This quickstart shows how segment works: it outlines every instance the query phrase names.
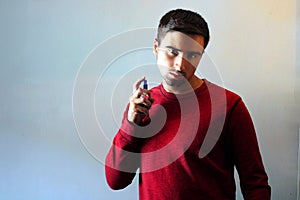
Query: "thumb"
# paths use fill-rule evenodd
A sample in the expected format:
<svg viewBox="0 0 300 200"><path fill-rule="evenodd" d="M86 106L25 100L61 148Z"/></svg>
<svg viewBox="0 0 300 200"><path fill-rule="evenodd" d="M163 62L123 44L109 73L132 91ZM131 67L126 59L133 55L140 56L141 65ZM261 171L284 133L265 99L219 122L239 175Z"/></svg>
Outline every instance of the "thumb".
<svg viewBox="0 0 300 200"><path fill-rule="evenodd" d="M141 83L142 83L143 80L145 80L145 77L142 77L140 78L134 83L133 88L133 94L137 89L138 91L138 87L139 88Z"/></svg>

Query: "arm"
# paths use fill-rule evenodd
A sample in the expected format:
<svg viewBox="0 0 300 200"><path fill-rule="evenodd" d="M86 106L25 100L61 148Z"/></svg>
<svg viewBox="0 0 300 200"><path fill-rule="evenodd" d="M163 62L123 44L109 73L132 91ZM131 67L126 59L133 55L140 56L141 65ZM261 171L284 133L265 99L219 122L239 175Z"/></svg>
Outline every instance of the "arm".
<svg viewBox="0 0 300 200"><path fill-rule="evenodd" d="M230 115L230 122L230 126L229 130L232 138L232 145L235 165L239 175L240 180L240 184L241 190L245 200L269 200L271 195L271 189L268 183L268 177L265 171L259 149L254 126L252 120L248 111L245 105L241 99L234 106Z"/></svg>
<svg viewBox="0 0 300 200"><path fill-rule="evenodd" d="M141 78L134 84L133 89L134 93L130 98L130 102L124 114L121 128L120 128L113 141L113 144L110 149L107 155L105 165L105 169L107 182L109 186L113 189L122 189L129 185L132 181L134 177L136 172L140 165L140 148L142 143L142 139L138 136L142 134L142 132L139 126L143 126L148 124L150 119L148 116L152 101L149 90L139 88L140 83L145 79ZM140 98L142 94L146 94L148 98Z"/></svg>
<svg viewBox="0 0 300 200"><path fill-rule="evenodd" d="M116 135L113 141L113 144L110 149L106 157L105 165L105 169L106 179L108 184L111 188L116 190L118 189L122 189L128 186L132 181L135 175L136 170L139 168L140 159L138 154L139 150L139 145L138 138L135 138L122 131L127 129L121 128L123 127L129 126L129 128L132 126L125 117L123 120L122 126Z"/></svg>

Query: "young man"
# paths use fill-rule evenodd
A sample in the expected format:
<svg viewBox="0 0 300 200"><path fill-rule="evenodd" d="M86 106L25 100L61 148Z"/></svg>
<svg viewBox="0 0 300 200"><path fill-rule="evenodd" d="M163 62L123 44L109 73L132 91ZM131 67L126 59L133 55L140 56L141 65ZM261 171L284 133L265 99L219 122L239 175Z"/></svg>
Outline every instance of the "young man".
<svg viewBox="0 0 300 200"><path fill-rule="evenodd" d="M252 120L243 102L239 96L206 80L196 76L195 72L209 40L209 31L206 21L198 14L188 10L177 9L169 12L161 18L153 51L157 60L157 64L163 79L162 84L149 90L139 88L144 78L139 79L133 86L134 91L124 115L121 127L115 137L106 159L106 176L108 184L112 189L121 189L130 185L139 167L139 194L141 200L190 200L194 199L213 200L230 200L235 199L234 167L236 167L239 175L241 190L245 200L265 200L270 199L271 188L268 184L268 178L263 165Z"/></svg>

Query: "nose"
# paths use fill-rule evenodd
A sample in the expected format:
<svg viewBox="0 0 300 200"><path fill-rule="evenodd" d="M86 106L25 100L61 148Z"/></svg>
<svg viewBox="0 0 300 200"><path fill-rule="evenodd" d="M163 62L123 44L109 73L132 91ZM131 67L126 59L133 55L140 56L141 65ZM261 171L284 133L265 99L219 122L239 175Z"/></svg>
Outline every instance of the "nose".
<svg viewBox="0 0 300 200"><path fill-rule="evenodd" d="M178 55L178 57L177 55L174 61L174 68L178 71L185 71L185 65L186 61L182 55Z"/></svg>

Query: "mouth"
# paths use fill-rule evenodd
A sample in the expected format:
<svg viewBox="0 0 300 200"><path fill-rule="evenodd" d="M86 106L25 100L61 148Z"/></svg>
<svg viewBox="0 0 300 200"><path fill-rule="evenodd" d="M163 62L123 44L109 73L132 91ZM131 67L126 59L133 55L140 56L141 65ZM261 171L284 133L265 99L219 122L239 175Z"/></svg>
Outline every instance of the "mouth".
<svg viewBox="0 0 300 200"><path fill-rule="evenodd" d="M170 71L169 73L171 76L172 77L176 79L179 79L184 78L185 74L184 72L178 72Z"/></svg>

